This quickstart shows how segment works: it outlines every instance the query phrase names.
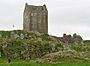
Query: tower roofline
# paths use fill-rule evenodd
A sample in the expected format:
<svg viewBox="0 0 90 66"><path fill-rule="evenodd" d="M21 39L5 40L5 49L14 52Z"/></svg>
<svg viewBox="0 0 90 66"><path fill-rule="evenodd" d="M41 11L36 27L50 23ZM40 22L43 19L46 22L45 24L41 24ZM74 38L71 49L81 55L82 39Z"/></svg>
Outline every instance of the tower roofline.
<svg viewBox="0 0 90 66"><path fill-rule="evenodd" d="M25 11L26 9L31 10L38 10L36 11L40 10L47 11L47 8L45 4L41 6L42 5L37 6L39 5L28 5L27 1L25 5Z"/></svg>

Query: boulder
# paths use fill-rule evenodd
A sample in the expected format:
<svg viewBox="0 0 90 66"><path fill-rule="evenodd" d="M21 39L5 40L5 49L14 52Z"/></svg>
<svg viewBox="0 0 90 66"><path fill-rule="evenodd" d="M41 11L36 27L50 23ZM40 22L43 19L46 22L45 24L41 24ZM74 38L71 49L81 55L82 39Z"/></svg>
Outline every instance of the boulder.
<svg viewBox="0 0 90 66"><path fill-rule="evenodd" d="M24 34L21 33L19 38L22 39L24 39Z"/></svg>
<svg viewBox="0 0 90 66"><path fill-rule="evenodd" d="M14 33L15 32L11 32L11 33L10 37L16 39L20 38L19 37L19 35Z"/></svg>

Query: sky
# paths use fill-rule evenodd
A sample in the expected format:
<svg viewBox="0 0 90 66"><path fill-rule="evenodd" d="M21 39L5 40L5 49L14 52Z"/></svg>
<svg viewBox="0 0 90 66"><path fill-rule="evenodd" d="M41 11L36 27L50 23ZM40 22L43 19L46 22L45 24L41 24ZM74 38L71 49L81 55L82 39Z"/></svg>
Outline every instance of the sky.
<svg viewBox="0 0 90 66"><path fill-rule="evenodd" d="M90 25L89 27L90 23L90 0L0 0L0 30L12 30L23 29L23 13L25 6L26 1L29 5L42 5L46 4L48 11L48 31L49 35L59 36L63 36L63 33L69 34L73 35L73 33L76 33L82 36L83 39L88 40L90 39ZM14 28L13 26L14 24Z"/></svg>

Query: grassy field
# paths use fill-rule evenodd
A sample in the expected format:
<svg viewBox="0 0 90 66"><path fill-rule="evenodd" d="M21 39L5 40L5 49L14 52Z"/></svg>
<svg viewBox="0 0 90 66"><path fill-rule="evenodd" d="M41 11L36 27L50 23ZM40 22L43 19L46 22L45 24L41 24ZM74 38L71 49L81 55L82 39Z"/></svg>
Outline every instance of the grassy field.
<svg viewBox="0 0 90 66"><path fill-rule="evenodd" d="M57 64L38 64L34 63L36 64L28 63L9 63L11 64L7 63L1 63L0 66L90 66L90 63L69 63L63 64L65 63Z"/></svg>
<svg viewBox="0 0 90 66"><path fill-rule="evenodd" d="M8 63L8 59L6 58L0 58L0 66L90 66L90 61L80 60L81 61L77 60L75 63L75 61L71 59L63 61L63 62L58 63L54 64L56 63L51 64L49 63L50 64L42 63L44 64L40 63L35 63L34 60L27 60L21 59L23 60L17 59L11 59L11 63Z"/></svg>

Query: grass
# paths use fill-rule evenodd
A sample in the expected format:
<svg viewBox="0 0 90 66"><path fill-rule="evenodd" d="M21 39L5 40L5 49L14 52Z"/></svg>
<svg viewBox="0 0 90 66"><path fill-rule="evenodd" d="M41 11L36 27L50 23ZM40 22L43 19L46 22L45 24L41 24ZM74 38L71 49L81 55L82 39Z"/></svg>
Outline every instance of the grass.
<svg viewBox="0 0 90 66"><path fill-rule="evenodd" d="M3 63L5 64L0 64L0 66L90 66L90 63L77 63L79 64L75 63L71 63L63 64L64 63L58 64L40 64L34 63L36 64L28 63L9 63L11 64L7 63Z"/></svg>
<svg viewBox="0 0 90 66"><path fill-rule="evenodd" d="M0 58L0 66L90 66L90 61L87 61L83 60L85 61L81 60L81 62L77 62L79 61L75 62L71 60L73 59L67 59L69 60L71 61L67 61L67 60L63 62L57 63L55 64L54 62L53 64L47 63L35 63L34 60L30 60L18 59L11 59L11 63L8 63L8 58L4 57Z"/></svg>

